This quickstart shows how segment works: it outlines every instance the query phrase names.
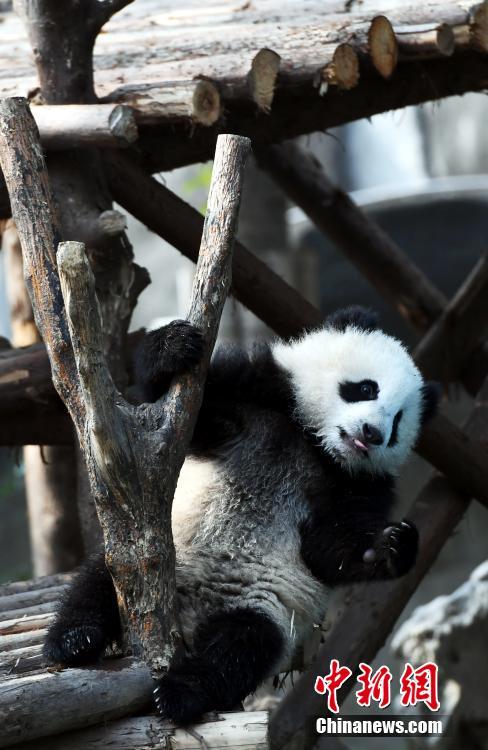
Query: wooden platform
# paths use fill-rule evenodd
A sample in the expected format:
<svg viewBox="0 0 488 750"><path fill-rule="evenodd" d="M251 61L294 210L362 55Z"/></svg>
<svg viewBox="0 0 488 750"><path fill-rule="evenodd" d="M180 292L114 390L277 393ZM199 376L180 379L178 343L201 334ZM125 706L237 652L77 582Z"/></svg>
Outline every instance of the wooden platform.
<svg viewBox="0 0 488 750"><path fill-rule="evenodd" d="M42 658L42 643L57 604L71 576L60 575L0 586L0 747L31 748L37 750L76 750L113 746L121 750L145 750L150 748L207 749L236 748L243 750L266 750L268 712L238 712L219 714L196 726L191 732L175 728L152 713L152 681L147 667L135 658L108 658L99 666L89 669L48 670Z"/></svg>
<svg viewBox="0 0 488 750"><path fill-rule="evenodd" d="M267 142L289 138L410 104L486 88L487 19L488 5L448 1L416 5L407 0L366 0L359 2L332 0L213 0L204 7L196 0L175 3L170 0L137 0L111 18L96 41L94 61L96 92L101 101L123 103L133 107L140 132L139 154L155 172L212 157L217 132L234 132ZM22 20L12 11L0 15L0 96L28 96L33 104L42 104L33 57Z"/></svg>

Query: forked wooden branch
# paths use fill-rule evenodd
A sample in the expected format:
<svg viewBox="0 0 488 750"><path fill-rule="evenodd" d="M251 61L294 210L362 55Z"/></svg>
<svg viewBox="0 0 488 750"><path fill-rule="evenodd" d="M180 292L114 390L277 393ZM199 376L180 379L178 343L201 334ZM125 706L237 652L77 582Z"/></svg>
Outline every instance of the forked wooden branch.
<svg viewBox="0 0 488 750"><path fill-rule="evenodd" d="M84 453L92 490L105 537L106 561L113 575L121 612L128 625L132 652L143 656L154 674L168 666L177 638L173 612L175 595L174 552L171 530L171 506L176 483L201 402L204 379L230 283L233 242L237 221L245 161L250 145L247 139L235 136L219 136L207 212L188 319L203 330L205 353L201 363L175 383L157 404L133 407L119 394L113 382L104 356L102 332L93 276L81 243L61 243L58 256L61 292L54 253L57 234L45 165L35 124L24 99L0 101L0 157L11 199L13 213L22 243L26 276L38 327L46 343L52 367L54 383L75 424Z"/></svg>

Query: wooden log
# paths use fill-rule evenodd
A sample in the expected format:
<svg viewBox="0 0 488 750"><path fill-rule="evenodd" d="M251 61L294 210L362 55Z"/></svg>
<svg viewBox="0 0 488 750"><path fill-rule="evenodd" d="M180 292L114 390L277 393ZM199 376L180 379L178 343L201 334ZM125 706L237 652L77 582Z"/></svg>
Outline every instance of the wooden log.
<svg viewBox="0 0 488 750"><path fill-rule="evenodd" d="M434 377L445 382L461 379L463 370L476 349L485 339L488 328L488 259L486 255L479 260L458 291L446 306L444 310L417 347L414 355L417 363L426 377Z"/></svg>
<svg viewBox="0 0 488 750"><path fill-rule="evenodd" d="M379 15L374 18L368 31L368 41L369 51L373 65L383 78L387 79L391 77L398 63L398 43L390 20L385 15Z"/></svg>
<svg viewBox="0 0 488 750"><path fill-rule="evenodd" d="M384 231L357 206L346 193L330 183L318 161L309 153L291 142L265 148L255 147L254 151L259 162L281 186L290 199L300 206L318 229L328 235L384 298L388 300L417 330L424 332L436 321L446 307L447 301L443 295ZM469 392L477 393L488 367L488 354L480 342L476 350L472 342L478 328L470 326L469 336L462 343L463 334L458 331L458 341L466 356L470 355L470 364L462 378ZM475 279L473 289L467 293L460 291L464 302L455 308L464 315L466 306L470 304L473 321L482 309L483 301L482 289L484 282L481 276ZM472 290L479 302L473 306ZM479 331L478 342L483 337ZM457 372L450 375L456 378Z"/></svg>
<svg viewBox="0 0 488 750"><path fill-rule="evenodd" d="M0 635L0 651L3 653L13 650L35 645L39 645L43 643L47 631L45 628L41 628L30 631L29 630L16 633L8 633L4 635Z"/></svg>
<svg viewBox="0 0 488 750"><path fill-rule="evenodd" d="M17 621L27 617L31 617L37 615L43 615L45 614L54 615L57 601L50 601L42 602L40 601L30 606L23 606L0 613L0 627L2 627L4 622Z"/></svg>
<svg viewBox="0 0 488 750"><path fill-rule="evenodd" d="M18 745L18 750L95 750L112 746L120 750L203 750L221 750L235 748L241 750L267 750L267 732L268 716L267 712L256 712L232 712L220 714L196 725L190 730L176 728L152 715L135 717L106 723L102 726L65 733L61 735Z"/></svg>
<svg viewBox="0 0 488 750"><path fill-rule="evenodd" d="M164 84L126 86L113 92L107 99L116 102L122 102L127 105L133 110L137 122L141 125L152 125L163 126L168 123L175 124L182 122L208 127L215 124L221 117L223 110L219 89L210 79L195 80L187 79L172 82L170 77L169 82Z"/></svg>
<svg viewBox="0 0 488 750"><path fill-rule="evenodd" d="M62 105L54 105L32 106L32 112L39 130L41 142L46 149L51 150L85 147L118 148L132 145L138 139L138 131L134 113L131 108L120 104L66 104Z"/></svg>
<svg viewBox="0 0 488 750"><path fill-rule="evenodd" d="M101 723L139 711L150 703L152 694L152 682L149 670L142 662L131 659L122 659L112 664L104 663L103 668L95 667L88 669L68 669L58 672L42 671L30 676L19 677L0 683L0 747L5 747L90 725Z"/></svg>
<svg viewBox="0 0 488 750"><path fill-rule="evenodd" d="M191 260L196 261L204 221L202 215L160 183L150 177L133 161L118 154L116 159L107 154L106 161L110 189L114 199L124 208L154 232L170 243ZM232 290L233 295L281 336L297 335L304 329L319 325L322 319L322 314L267 266L236 240L234 252L232 274Z"/></svg>
<svg viewBox="0 0 488 750"><path fill-rule="evenodd" d="M318 229L330 237L378 291L384 297L417 329L423 331L441 314L447 300L429 281L386 233L356 205L348 195L329 181L317 159L311 154L292 142L286 142L265 148L255 147L254 151L259 164L275 179L291 200L303 210Z"/></svg>
<svg viewBox="0 0 488 750"><path fill-rule="evenodd" d="M17 671L18 666L22 663L29 662L29 666L33 666L33 657L36 661L35 668L41 667L42 643L32 645L29 645L7 651L0 650L0 675L7 674Z"/></svg>
<svg viewBox="0 0 488 750"><path fill-rule="evenodd" d="M72 579L72 574L68 573L60 574L48 576L22 581L11 582L0 585L0 598L23 593L25 593L30 596L32 592L45 590L46 591L52 587L62 586L68 584Z"/></svg>
<svg viewBox="0 0 488 750"><path fill-rule="evenodd" d="M73 445L73 429L67 413L60 401L53 386L48 358L43 344L38 344L22 349L8 349L0 351L0 445Z"/></svg>
<svg viewBox="0 0 488 750"><path fill-rule="evenodd" d="M57 602L66 589L66 585L57 586L53 585L45 588L23 591L16 593L0 595L0 621L6 618L4 613L10 610L25 608L30 608L48 603Z"/></svg>
<svg viewBox="0 0 488 750"><path fill-rule="evenodd" d="M393 29L398 43L399 55L400 59L404 60L413 58L417 60L427 59L433 57L439 57L440 55L449 56L453 54L456 46L455 33L453 29L447 24L425 24L418 26L398 26Z"/></svg>
<svg viewBox="0 0 488 750"><path fill-rule="evenodd" d="M34 615L16 617L10 620L3 620L0 624L0 636L12 635L19 633L24 633L47 628L49 624L53 619L54 615L51 613L39 614L41 615L33 614Z"/></svg>
<svg viewBox="0 0 488 750"><path fill-rule="evenodd" d="M313 718L327 713L323 698L314 692L315 678L327 669L331 659L337 659L356 673L360 662L370 663L387 638L407 602L435 560L447 538L451 535L469 506L469 495L455 491L444 477L434 476L425 487L408 513L408 517L417 525L420 535L419 553L415 566L408 575L394 581L374 586L361 585L355 588L348 601L345 608L314 661L277 708L270 723L270 747L277 750L283 748L299 732L303 750L308 750L314 746L316 735ZM488 439L488 378L481 391L475 408L467 423L466 430L469 435L479 437L485 444ZM350 679L341 690L339 696L341 702L355 683Z"/></svg>

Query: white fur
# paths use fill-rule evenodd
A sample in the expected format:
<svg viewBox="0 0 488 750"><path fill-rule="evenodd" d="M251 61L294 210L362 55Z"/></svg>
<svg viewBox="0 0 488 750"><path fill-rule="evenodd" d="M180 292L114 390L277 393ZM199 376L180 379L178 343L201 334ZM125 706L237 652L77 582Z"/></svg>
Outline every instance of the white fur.
<svg viewBox="0 0 488 750"><path fill-rule="evenodd" d="M352 326L344 332L326 328L305 335L300 339L287 343L280 342L273 345L273 354L278 364L290 375L298 406L298 419L317 435L325 449L337 458L351 471L362 470L396 473L409 454L417 438L420 426L422 377L406 349L398 340L378 330L367 332ZM340 426L352 437L360 437L364 422L379 428L386 438L381 446L371 446L368 458L353 449L340 437ZM339 395L339 384L346 381L358 382L371 379L379 384L378 400L347 403ZM395 415L399 410L403 411L396 445L387 447Z"/></svg>

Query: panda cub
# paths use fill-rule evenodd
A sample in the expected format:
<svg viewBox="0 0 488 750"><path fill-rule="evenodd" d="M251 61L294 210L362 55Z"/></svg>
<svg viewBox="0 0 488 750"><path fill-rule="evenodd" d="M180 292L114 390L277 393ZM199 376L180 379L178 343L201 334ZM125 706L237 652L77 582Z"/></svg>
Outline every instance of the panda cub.
<svg viewBox="0 0 488 750"><path fill-rule="evenodd" d="M188 454L181 472L173 505L173 530L177 555L176 577L179 615L186 652L174 662L154 690L159 714L183 724L192 722L209 710L232 710L268 676L279 672L316 624L324 618L330 589L350 582L393 579L410 571L417 555L418 533L412 522L392 520L395 476L415 444L423 423L435 412L439 389L424 380L402 343L378 329L375 315L357 306L331 315L321 329L308 332L298 339L259 345L248 352L232 347L220 348L211 361L203 402ZM46 637L45 654L50 662L79 666L95 661L119 637L120 625L113 585L101 555L88 561L72 584ZM176 321L146 336L136 356L135 373L145 401L155 401L168 387L173 376L194 364L201 352L200 333L184 321Z"/></svg>

